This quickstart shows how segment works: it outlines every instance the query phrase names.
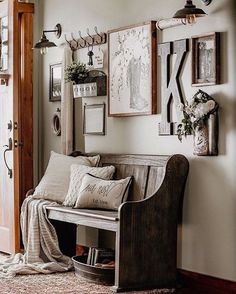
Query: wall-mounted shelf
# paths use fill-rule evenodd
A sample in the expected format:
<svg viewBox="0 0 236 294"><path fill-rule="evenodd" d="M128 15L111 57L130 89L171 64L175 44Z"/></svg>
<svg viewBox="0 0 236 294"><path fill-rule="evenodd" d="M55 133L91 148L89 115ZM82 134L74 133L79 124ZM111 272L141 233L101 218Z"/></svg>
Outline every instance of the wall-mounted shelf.
<svg viewBox="0 0 236 294"><path fill-rule="evenodd" d="M0 85L4 85L8 86L8 82L10 77L10 74L2 73L0 73Z"/></svg>
<svg viewBox="0 0 236 294"><path fill-rule="evenodd" d="M88 77L82 83L75 85L73 85L74 98L79 98L103 96L106 96L107 92L107 78L106 74L102 71L98 70L91 70Z"/></svg>

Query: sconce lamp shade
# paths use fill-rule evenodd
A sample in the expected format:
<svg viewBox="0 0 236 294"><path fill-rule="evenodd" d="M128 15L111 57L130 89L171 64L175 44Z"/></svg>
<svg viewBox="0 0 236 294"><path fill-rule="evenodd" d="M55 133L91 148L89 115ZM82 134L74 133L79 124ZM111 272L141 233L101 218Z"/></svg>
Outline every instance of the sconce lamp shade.
<svg viewBox="0 0 236 294"><path fill-rule="evenodd" d="M191 23L195 22L195 18L197 17L201 17L206 16L206 14L202 9L198 8L193 4L192 0L187 0L184 8L177 11L173 17L173 18L184 19L189 23Z"/></svg>
<svg viewBox="0 0 236 294"><path fill-rule="evenodd" d="M41 39L35 44L33 49L40 49L41 54L46 54L48 50L48 48L53 47L57 47L57 45L53 42L49 41L46 36L45 33L54 32L57 38L60 38L61 34L61 25L59 24L57 24L54 30L44 30L42 34Z"/></svg>
<svg viewBox="0 0 236 294"><path fill-rule="evenodd" d="M47 38L45 34L43 32L41 39L40 38L39 42L36 43L34 47L36 49L40 49L44 47L56 47L56 44L54 42L50 42Z"/></svg>

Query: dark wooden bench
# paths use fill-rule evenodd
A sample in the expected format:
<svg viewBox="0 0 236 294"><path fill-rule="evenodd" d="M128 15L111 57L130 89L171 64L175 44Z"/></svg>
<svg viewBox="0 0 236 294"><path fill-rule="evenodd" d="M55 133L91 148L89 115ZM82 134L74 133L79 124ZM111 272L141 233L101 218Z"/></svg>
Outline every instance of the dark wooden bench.
<svg viewBox="0 0 236 294"><path fill-rule="evenodd" d="M98 210L76 209L61 206L57 207L48 207L48 217L53 220L87 226L115 232L116 236L116 242L115 246L116 252L115 283L113 290L117 292L121 292L126 290L143 289L149 289L163 287L175 287L176 283L177 228L178 219L181 209L184 190L189 165L187 159L181 155L165 156L131 155L102 154L100 166L113 165L116 167L116 171L115 178L118 179L130 176L134 177L128 201L124 203L120 206L118 211L104 211Z"/></svg>

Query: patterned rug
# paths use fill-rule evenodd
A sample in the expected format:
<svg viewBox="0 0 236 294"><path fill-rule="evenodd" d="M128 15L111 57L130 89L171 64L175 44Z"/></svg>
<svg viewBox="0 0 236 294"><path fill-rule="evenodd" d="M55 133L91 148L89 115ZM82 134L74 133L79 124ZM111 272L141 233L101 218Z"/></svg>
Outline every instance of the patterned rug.
<svg viewBox="0 0 236 294"><path fill-rule="evenodd" d="M81 277L76 276L74 272L69 272L65 273L61 273L45 275L41 274L16 276L15 278L10 279L0 278L0 293L3 294L109 294L113 293L110 286L99 285L91 282ZM140 294L144 293L157 294L165 294L174 293L174 290L158 289L158 290L147 291L131 292L128 293L133 294ZM6 255L0 254L0 261L3 261L6 257Z"/></svg>

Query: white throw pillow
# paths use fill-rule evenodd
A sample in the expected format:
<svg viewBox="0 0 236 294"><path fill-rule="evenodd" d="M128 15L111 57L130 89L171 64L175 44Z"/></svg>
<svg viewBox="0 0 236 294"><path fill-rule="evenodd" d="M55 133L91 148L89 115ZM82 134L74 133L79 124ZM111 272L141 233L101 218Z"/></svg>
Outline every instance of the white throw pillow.
<svg viewBox="0 0 236 294"><path fill-rule="evenodd" d="M113 210L118 210L121 203L126 201L128 196L128 191L131 183L132 177L128 177L124 179L118 180L105 180L95 177L90 174L86 174L83 178L78 197L74 208L91 208Z"/></svg>
<svg viewBox="0 0 236 294"><path fill-rule="evenodd" d="M88 173L103 179L107 179L107 180L112 178L115 171L115 167L113 166L97 167L91 167L73 164L71 167L71 171L69 188L64 203L63 201L63 205L68 206L74 206L76 202L82 182L83 177Z"/></svg>
<svg viewBox="0 0 236 294"><path fill-rule="evenodd" d="M79 164L87 166L94 166L98 165L100 159L100 155L90 157L82 156L74 157L56 153L51 150L51 154L47 168L43 177L38 185L35 190L33 197L36 198L40 198L55 201L61 204L65 199L69 187L70 175L70 168L72 164Z"/></svg>

